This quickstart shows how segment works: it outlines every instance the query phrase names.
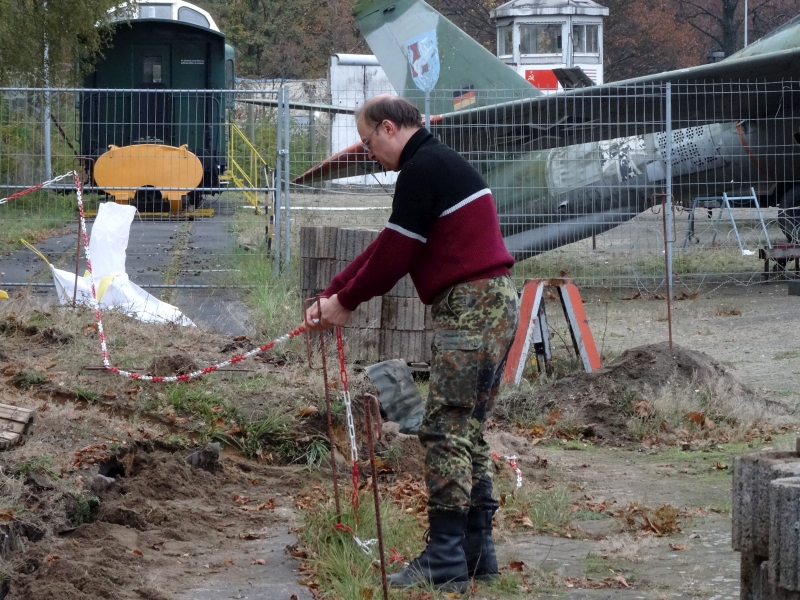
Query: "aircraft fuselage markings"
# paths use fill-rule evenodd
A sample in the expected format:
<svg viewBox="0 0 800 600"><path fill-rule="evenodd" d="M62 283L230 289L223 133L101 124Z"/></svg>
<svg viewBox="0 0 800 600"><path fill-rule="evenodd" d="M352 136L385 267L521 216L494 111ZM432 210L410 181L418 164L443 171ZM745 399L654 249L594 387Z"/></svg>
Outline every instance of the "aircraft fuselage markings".
<svg viewBox="0 0 800 600"><path fill-rule="evenodd" d="M736 126L736 130L742 142L742 145L746 152L750 160L762 173L766 174L765 170L758 161L756 157L752 153L742 130L741 124L742 123L738 122L734 125Z"/></svg>

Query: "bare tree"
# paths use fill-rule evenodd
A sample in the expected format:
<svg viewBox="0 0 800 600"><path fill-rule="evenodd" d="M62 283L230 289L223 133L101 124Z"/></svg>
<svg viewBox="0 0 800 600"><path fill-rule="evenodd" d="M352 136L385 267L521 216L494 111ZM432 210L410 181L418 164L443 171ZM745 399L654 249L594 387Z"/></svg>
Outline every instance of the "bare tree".
<svg viewBox="0 0 800 600"><path fill-rule="evenodd" d="M461 29L493 53L496 49L496 28L490 16L491 10L505 3L504 1L494 0L430 0L430 4Z"/></svg>
<svg viewBox="0 0 800 600"><path fill-rule="evenodd" d="M692 27L703 36L711 45L710 50L719 50L730 56L743 47L744 0L677 0L679 19ZM797 12L797 4L787 0L750 0L748 8L748 20L749 26L748 41L752 42L788 20Z"/></svg>
<svg viewBox="0 0 800 600"><path fill-rule="evenodd" d="M602 3L609 8L609 15L604 21L604 80L613 81L696 65L703 60L705 48L700 38L691 26L678 20L676 14L676 6L666 4L659 0L606 0Z"/></svg>
<svg viewBox="0 0 800 600"><path fill-rule="evenodd" d="M218 18L219 25L231 43L239 52L238 71L245 76L282 79L323 77L326 73L329 56L335 52L364 52L369 50L360 35L350 12L350 0L293 0L289 2L282 0L194 0Z"/></svg>

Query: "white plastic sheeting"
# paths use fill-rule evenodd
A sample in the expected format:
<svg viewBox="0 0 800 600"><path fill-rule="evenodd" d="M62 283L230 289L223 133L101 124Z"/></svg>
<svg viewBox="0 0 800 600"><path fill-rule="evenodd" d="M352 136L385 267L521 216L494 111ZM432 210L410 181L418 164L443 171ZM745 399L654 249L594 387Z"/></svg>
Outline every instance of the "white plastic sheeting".
<svg viewBox="0 0 800 600"><path fill-rule="evenodd" d="M144 322L171 323L189 326L195 326L179 309L154 297L129 280L125 270L126 254L131 224L136 211L135 207L108 202L100 204L90 239L89 249L100 310L117 310ZM75 287L75 274L57 269L50 264L60 304L71 304ZM91 282L88 274L84 277L78 277L76 303L92 306Z"/></svg>

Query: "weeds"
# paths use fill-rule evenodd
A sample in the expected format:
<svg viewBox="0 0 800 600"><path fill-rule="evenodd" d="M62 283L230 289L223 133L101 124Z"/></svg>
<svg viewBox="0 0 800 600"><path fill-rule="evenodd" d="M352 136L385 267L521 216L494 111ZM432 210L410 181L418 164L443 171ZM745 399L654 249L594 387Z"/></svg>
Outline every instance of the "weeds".
<svg viewBox="0 0 800 600"><path fill-rule="evenodd" d="M43 384L47 382L47 378L45 374L41 372L33 370L23 370L13 376L11 380L12 385L23 390L27 390L35 386Z"/></svg>
<svg viewBox="0 0 800 600"><path fill-rule="evenodd" d="M95 496L81 493L74 496L78 506L77 510L73 515L71 519L72 524L76 527L80 525L91 521L94 513L99 506L100 500Z"/></svg>
<svg viewBox="0 0 800 600"><path fill-rule="evenodd" d="M292 422L292 417L288 412L275 408L269 408L258 420L243 424L240 436L235 436L223 433L215 434L215 438L228 444L237 449L245 458L260 460L264 458L266 450L271 447L288 450L290 446L294 449L295 445L290 438L290 426ZM296 453L291 451L290 456Z"/></svg>
<svg viewBox="0 0 800 600"><path fill-rule="evenodd" d="M49 455L42 455L25 460L14 465L11 469L12 474L21 479L25 479L33 473L42 473L54 480L59 480L59 475L55 470L53 466L53 456Z"/></svg>
<svg viewBox="0 0 800 600"><path fill-rule="evenodd" d="M527 527L536 532L544 533L562 530L574 520L575 516L571 506L573 502L572 496L564 486L555 486L548 489L539 489L531 490L524 487L511 494L501 492L500 496L506 524Z"/></svg>
<svg viewBox="0 0 800 600"><path fill-rule="evenodd" d="M79 387L77 387L72 390L75 395L76 399L92 403L98 400L101 396L100 394L90 390Z"/></svg>
<svg viewBox="0 0 800 600"><path fill-rule="evenodd" d="M373 566L377 556L377 545L373 546L370 556L361 550L348 532L336 529L336 516L327 489L324 497L308 502L308 509L304 514L304 528L300 536L303 543L313 551L309 561L323 595L349 599L379 597L381 588L380 571ZM417 555L423 544L422 529L418 521L390 501L382 501L381 508L384 542L388 554L391 549L408 560ZM354 512L351 505L343 505L342 523L350 528L363 541L377 538L372 493L361 493L358 510ZM390 564L389 571L399 570L400 566Z"/></svg>
<svg viewBox="0 0 800 600"><path fill-rule="evenodd" d="M320 437L315 437L304 447L302 453L307 465L311 467L317 467L322 465L331 458L327 440Z"/></svg>
<svg viewBox="0 0 800 600"><path fill-rule="evenodd" d="M645 399L629 399L632 413L628 421L628 428L637 440L650 436L678 435L679 439L689 439L713 437L730 441L744 438L748 433L773 417L764 407L753 401L734 385L720 377L714 381L704 382L691 381L685 385L673 385L654 392Z"/></svg>
<svg viewBox="0 0 800 600"><path fill-rule="evenodd" d="M238 242L229 255L232 277L235 285L242 286L247 290L245 299L252 310L251 316L260 334L268 338L273 338L297 327L301 317L301 301L299 287L299 260L293 260L285 271L275 276L271 253L267 248L264 232L265 223L263 217L247 213L239 213L233 228Z"/></svg>

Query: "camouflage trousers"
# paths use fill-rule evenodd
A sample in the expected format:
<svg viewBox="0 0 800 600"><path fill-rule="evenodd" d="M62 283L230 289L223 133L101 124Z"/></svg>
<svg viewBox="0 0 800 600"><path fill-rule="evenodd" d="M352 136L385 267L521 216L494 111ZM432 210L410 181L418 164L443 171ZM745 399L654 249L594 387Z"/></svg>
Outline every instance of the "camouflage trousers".
<svg viewBox="0 0 800 600"><path fill-rule="evenodd" d="M488 446L483 437L487 419L493 407L503 369L518 321L518 294L510 277L502 276L454 285L434 299L432 311L435 324L430 379L430 391L418 436L425 449L425 479L429 494L428 509L464 512L469 511L471 486L483 477L491 477L491 459Z"/></svg>

